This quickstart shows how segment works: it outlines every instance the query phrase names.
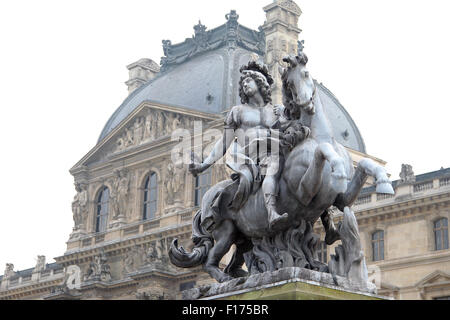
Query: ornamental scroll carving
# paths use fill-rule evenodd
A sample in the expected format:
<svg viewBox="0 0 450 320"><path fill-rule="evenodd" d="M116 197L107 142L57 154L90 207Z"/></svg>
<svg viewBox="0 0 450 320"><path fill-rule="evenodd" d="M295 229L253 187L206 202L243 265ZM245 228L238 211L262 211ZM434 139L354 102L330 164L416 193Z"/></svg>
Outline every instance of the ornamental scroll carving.
<svg viewBox="0 0 450 320"><path fill-rule="evenodd" d="M285 1L280 1L279 4L282 7L295 13L299 15L301 15L302 11L301 10L297 4L291 0L283 0Z"/></svg>

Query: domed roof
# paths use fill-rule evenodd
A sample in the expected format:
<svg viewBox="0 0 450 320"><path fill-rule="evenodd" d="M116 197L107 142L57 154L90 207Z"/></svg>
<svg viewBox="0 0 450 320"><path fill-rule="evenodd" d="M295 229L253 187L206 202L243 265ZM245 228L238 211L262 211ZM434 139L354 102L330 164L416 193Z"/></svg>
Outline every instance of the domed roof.
<svg viewBox="0 0 450 320"><path fill-rule="evenodd" d="M165 56L161 62L161 71L155 79L151 80L129 95L107 122L99 138L99 142L104 138L143 102L155 103L183 108L207 113L220 114L232 106L240 103L238 85L240 76L239 68L253 58L255 53L264 56L264 39L261 35L262 31L254 31L238 24L236 12L232 11L227 16L228 21L225 25L209 31L200 23L194 27L195 35L181 44L173 45L167 40L163 41ZM356 125L348 113L331 92L322 84L316 83L326 113L331 123L336 140L345 146L362 153L366 152L364 142Z"/></svg>

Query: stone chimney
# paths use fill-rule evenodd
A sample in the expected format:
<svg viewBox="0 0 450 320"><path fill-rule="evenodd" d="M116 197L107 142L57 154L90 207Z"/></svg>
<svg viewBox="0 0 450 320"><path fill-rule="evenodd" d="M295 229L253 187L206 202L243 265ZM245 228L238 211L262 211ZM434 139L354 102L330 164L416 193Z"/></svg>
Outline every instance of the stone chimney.
<svg viewBox="0 0 450 320"><path fill-rule="evenodd" d="M266 13L266 20L262 28L265 34L266 40L266 48L265 63L268 65L270 74L274 77L274 84L272 88L272 99L274 104L282 104L281 81L281 76L279 75L278 66L285 64L282 61L283 57L289 54L297 54L298 42L298 38L301 31L298 27L298 21L302 12L299 6L293 0L275 0L270 4L263 8Z"/></svg>
<svg viewBox="0 0 450 320"><path fill-rule="evenodd" d="M127 68L129 71L129 80L125 84L127 85L129 93L130 94L141 86L148 81L156 77L156 75L160 72L160 68L158 64L152 60L147 58L143 58L127 66Z"/></svg>

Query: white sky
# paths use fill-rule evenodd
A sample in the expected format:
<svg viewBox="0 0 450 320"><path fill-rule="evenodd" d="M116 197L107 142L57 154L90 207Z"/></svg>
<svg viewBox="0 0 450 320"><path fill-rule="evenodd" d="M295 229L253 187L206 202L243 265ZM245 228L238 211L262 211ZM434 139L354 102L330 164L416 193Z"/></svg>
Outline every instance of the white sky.
<svg viewBox="0 0 450 320"><path fill-rule="evenodd" d="M238 11L240 23L255 30L266 20L262 8L272 0L199 0L191 1L179 0L151 1L147 0L107 1L14 0L0 2L0 93L1 117L0 136L4 136L0 166L2 170L0 185L0 271L2 275L6 261L14 263L16 270L34 267L37 254L47 255L47 262L53 262L53 257L63 255L73 223L71 205L74 194L73 179L68 170L94 146L106 121L127 96L125 82L128 78L127 65L145 56L159 62L163 54L161 41L168 38L175 44L193 35L193 27L199 20L210 29L225 23L225 14L234 9ZM445 0L296 0L303 12L299 22L312 75L333 92L351 115L361 131L369 154L388 161L387 169L396 180L402 163L412 163L415 174L419 174L450 166L450 152L448 148L450 51L449 37L450 25L450 2Z"/></svg>

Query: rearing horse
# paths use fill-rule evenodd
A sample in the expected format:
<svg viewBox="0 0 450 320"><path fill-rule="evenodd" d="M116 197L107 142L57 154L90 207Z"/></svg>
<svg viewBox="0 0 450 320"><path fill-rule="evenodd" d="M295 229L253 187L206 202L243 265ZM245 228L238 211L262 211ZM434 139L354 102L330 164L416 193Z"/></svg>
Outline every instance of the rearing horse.
<svg viewBox="0 0 450 320"><path fill-rule="evenodd" d="M194 217L192 229L194 245L193 252L186 252L183 247L178 247L177 238L173 241L169 250L169 258L174 265L187 268L203 264L205 270L218 281L222 282L246 275L245 271L241 268L244 262L244 254L251 251L255 243L261 243L261 239L283 235L289 229L306 223L309 227L304 228L299 232L311 232L311 226L333 205L343 212L345 207L350 207L357 197L368 176L375 177L377 193L394 193L384 168L367 158L360 161L355 171L350 155L345 148L335 140L315 85L306 67L307 59L303 53L298 56L289 56L283 60L288 63L288 69L281 69L283 82L283 101L290 115L299 119L302 124L310 128L311 134L288 153L279 184L279 199L277 203L278 212L288 212L289 218L274 231L269 228L263 194L261 189L250 196L241 209L235 211L226 205L233 199L233 194L223 194L220 206L220 218L215 221L213 230L205 230L201 223L217 197L232 181L223 181L210 188L204 195L201 208ZM227 268L223 272L218 266L220 261L235 243L236 250ZM312 258L312 254L304 247L305 255L311 269L319 269ZM327 231L333 226L330 218L322 220ZM336 239L327 238L327 244L333 243Z"/></svg>

